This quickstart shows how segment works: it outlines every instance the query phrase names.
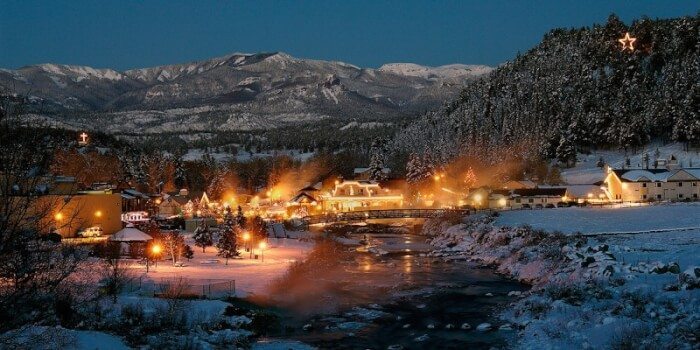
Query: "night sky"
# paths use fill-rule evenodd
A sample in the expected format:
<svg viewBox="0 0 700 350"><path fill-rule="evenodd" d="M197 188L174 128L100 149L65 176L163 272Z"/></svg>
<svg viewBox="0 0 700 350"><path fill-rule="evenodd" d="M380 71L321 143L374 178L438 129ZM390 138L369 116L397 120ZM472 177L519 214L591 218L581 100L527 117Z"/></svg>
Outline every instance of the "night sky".
<svg viewBox="0 0 700 350"><path fill-rule="evenodd" d="M200 60L235 52L245 53L283 51L296 57L343 61L364 67L377 67L388 62L409 62L427 65L456 63L498 65L537 44L548 30L558 27L580 27L604 22L610 13L615 13L626 23L645 15L652 18L667 18L698 14L700 1L410 1L110 1L73 0L69 1L19 1L3 0L0 9L0 67L9 68L48 62L114 68L120 70Z"/></svg>

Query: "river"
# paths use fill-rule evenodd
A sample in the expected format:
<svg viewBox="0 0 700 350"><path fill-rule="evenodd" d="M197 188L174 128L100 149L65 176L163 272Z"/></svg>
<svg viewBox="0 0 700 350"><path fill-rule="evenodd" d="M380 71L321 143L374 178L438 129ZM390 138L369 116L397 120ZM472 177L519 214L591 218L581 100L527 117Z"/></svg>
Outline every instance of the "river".
<svg viewBox="0 0 700 350"><path fill-rule="evenodd" d="M526 291L526 286L497 275L492 270L464 261L447 262L426 256L430 248L424 237L406 233L388 233L381 230L350 235L345 242L371 241L372 251L382 253L357 252L355 247L346 247L351 253L343 256L343 262L331 271L324 271L298 291L286 293L280 305L288 312L283 321L283 332L274 336L279 338L292 339L326 349L438 349L487 348L504 345L507 338L513 336L513 331L478 332L474 329L483 322L491 322L496 330L501 323L494 315L499 308L506 307L513 298L507 295L510 291Z"/></svg>

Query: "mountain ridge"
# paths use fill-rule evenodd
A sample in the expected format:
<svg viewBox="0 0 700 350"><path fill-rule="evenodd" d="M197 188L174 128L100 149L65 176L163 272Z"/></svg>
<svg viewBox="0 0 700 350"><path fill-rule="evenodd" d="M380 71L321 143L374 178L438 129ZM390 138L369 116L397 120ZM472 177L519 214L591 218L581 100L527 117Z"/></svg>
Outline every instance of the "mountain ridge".
<svg viewBox="0 0 700 350"><path fill-rule="evenodd" d="M296 58L283 52L265 52L249 54L234 53L205 60L120 71L114 69L72 65L44 64L26 66L16 70L0 69L0 88L22 94L29 94L34 107L31 111L75 127L95 127L90 121L96 115L117 117L127 120L116 125L107 124L102 128L107 132L160 132L163 124L179 126L170 131L183 132L189 129L187 121L193 122L204 130L216 131L221 125L224 129L243 130L252 128L245 120L258 120L256 124L277 127L283 124L297 122L290 115L303 115L314 116L318 119L341 119L346 122L351 119L375 121L407 116L436 107L458 94L464 84L489 73L491 67L459 65L432 67L411 64L412 71L396 69L407 64L388 64L379 69L363 68L340 61L328 61ZM150 123L139 121L139 117L151 121L152 111L166 112ZM132 125L135 129L127 130L126 125Z"/></svg>

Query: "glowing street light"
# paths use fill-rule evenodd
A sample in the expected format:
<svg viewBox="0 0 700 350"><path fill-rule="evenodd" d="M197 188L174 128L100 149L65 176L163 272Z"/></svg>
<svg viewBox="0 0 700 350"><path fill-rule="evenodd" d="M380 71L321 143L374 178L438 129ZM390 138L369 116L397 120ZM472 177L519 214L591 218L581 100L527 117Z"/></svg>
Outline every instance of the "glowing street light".
<svg viewBox="0 0 700 350"><path fill-rule="evenodd" d="M100 218L102 217L102 211L98 210L94 213L94 215L95 217Z"/></svg>
<svg viewBox="0 0 700 350"><path fill-rule="evenodd" d="M250 249L249 244L250 239L251 237L249 233L248 232L244 232L242 237L244 241L244 246L246 251L250 252L250 257L248 258L252 258L252 249Z"/></svg>
<svg viewBox="0 0 700 350"><path fill-rule="evenodd" d="M259 248L261 252L261 262L264 262L264 250L267 246L266 242L262 241L259 244Z"/></svg>
<svg viewBox="0 0 700 350"><path fill-rule="evenodd" d="M155 263L155 267L157 267L157 263L158 259L157 258L160 254L162 250L162 247L158 244L153 244L151 248L151 254L153 259ZM146 262L147 272L149 272L149 261L148 252L146 258Z"/></svg>

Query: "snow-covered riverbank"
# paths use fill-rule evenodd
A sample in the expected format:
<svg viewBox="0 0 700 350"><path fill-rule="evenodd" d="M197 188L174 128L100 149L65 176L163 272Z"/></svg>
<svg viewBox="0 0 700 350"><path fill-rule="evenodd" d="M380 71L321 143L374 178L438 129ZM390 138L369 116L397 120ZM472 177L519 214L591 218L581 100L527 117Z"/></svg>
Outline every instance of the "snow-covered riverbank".
<svg viewBox="0 0 700 350"><path fill-rule="evenodd" d="M495 267L499 272L533 285L533 290L500 314L503 321L519 331L514 347L538 349L597 348L624 348L625 344L637 348L692 348L697 345L700 327L700 291L698 284L700 277L700 230L597 237L586 237L575 234L557 234L527 227L514 228L495 225L493 216L472 217L468 223L449 227L437 223L427 224L425 229L436 235L430 242L435 248L431 255L448 259L469 259Z"/></svg>

